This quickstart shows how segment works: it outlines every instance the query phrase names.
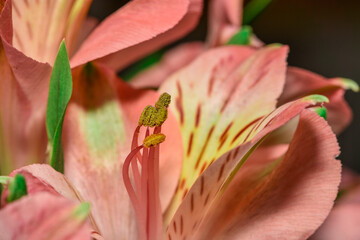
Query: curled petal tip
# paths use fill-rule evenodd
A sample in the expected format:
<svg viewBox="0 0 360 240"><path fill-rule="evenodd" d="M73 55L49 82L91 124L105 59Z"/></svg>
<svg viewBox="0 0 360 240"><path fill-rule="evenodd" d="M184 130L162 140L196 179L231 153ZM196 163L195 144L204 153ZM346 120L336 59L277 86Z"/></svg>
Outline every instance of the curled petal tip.
<svg viewBox="0 0 360 240"><path fill-rule="evenodd" d="M346 78L340 78L340 81L342 85L343 85L345 89L351 90L355 92L359 92L359 85L353 80Z"/></svg>
<svg viewBox="0 0 360 240"><path fill-rule="evenodd" d="M0 184L8 184L13 178L8 176L0 176Z"/></svg>
<svg viewBox="0 0 360 240"><path fill-rule="evenodd" d="M329 101L330 100L326 97L322 95L314 94L315 95L310 95L303 98L301 99L304 101L309 101L313 103L313 104L322 103L328 103Z"/></svg>
<svg viewBox="0 0 360 240"><path fill-rule="evenodd" d="M280 43L271 43L273 44L269 44L268 47L277 48L279 48L285 45L282 44Z"/></svg>

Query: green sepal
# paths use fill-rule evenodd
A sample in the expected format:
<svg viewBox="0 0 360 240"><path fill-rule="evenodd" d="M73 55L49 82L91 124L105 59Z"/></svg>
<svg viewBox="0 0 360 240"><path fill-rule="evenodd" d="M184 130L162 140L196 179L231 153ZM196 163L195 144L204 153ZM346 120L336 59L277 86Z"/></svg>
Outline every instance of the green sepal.
<svg viewBox="0 0 360 240"><path fill-rule="evenodd" d="M232 36L230 40L225 44L230 45L248 45L250 44L252 32L253 32L251 27L249 26L243 26L237 33Z"/></svg>
<svg viewBox="0 0 360 240"><path fill-rule="evenodd" d="M14 201L19 199L24 196L27 195L27 190L26 181L24 176L20 174L16 174L10 181L8 186L9 194L7 198L6 199L7 202L10 203Z"/></svg>
<svg viewBox="0 0 360 240"><path fill-rule="evenodd" d="M72 93L72 81L71 70L68 56L67 51L65 45L65 41L63 40L60 46L54 65L51 75L49 87L49 95L47 105L46 120L46 124L47 132L50 148L50 165L56 170L62 173L64 172L64 161L62 145L61 141L62 135L62 128L66 109Z"/></svg>
<svg viewBox="0 0 360 240"><path fill-rule="evenodd" d="M318 114L318 115L326 120L327 118L327 109L324 107L318 107L313 110Z"/></svg>
<svg viewBox="0 0 360 240"><path fill-rule="evenodd" d="M243 16L243 20L242 24L244 25L248 25L265 9L271 2L271 0L252 0L244 7Z"/></svg>

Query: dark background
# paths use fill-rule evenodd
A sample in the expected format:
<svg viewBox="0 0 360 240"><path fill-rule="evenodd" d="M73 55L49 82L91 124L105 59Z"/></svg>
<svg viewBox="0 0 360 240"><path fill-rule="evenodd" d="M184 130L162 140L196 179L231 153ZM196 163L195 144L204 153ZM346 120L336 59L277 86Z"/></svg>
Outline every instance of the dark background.
<svg viewBox="0 0 360 240"><path fill-rule="evenodd" d="M360 69L359 65L360 49L360 1L356 0L273 0L269 6L252 24L255 34L266 43L281 43L290 45L289 65L301 67L328 77L344 77L353 79L360 85ZM360 93L355 93L348 91L345 96L354 112L354 120L347 130L339 136L339 140L342 152L340 158L346 166L360 172L360 124ZM94 0L89 13L101 20L116 10L127 2L126 0ZM205 0L205 6L204 13L197 28L179 42L195 40L205 40L207 23L207 1Z"/></svg>

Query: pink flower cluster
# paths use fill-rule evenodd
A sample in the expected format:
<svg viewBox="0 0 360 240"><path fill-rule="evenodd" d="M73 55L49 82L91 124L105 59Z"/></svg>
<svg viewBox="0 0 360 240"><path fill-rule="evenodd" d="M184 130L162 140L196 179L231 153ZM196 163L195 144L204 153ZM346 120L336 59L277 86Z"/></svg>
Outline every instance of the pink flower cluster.
<svg viewBox="0 0 360 240"><path fill-rule="evenodd" d="M336 159L340 152L336 137L351 121L352 113L343 97L346 89L358 90L358 86L350 80L342 78L326 78L303 69L287 66L288 45L264 44L251 33L243 45L227 44L231 38L246 28L242 24L243 2L238 0L212 0L210 4L208 37L205 42L193 42L182 44L166 52L159 62L140 72L127 83L118 77L116 73L149 54L189 33L197 24L203 10L203 2L199 0L133 0L100 23L86 15L92 0L0 0L0 174L0 182L3 186L0 209L0 239L50 239L54 240L85 239L139 239L144 240L173 239L277 239L354 240L360 238L358 224L360 220L359 178L350 174L341 175L341 162ZM71 98L66 111L62 131L62 144L64 163L64 173L57 172L49 164L48 144L45 119L50 77L60 44L64 38L68 53L73 85ZM12 198L14 179L21 175L25 182L25 194ZM164 104L159 97L164 91L172 98ZM340 193L334 207L341 179Z"/></svg>

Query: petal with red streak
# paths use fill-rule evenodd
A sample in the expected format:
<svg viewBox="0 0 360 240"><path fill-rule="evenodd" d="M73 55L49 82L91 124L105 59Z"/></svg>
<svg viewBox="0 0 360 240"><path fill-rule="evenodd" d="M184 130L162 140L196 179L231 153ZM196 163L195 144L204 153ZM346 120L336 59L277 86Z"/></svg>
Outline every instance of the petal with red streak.
<svg viewBox="0 0 360 240"><path fill-rule="evenodd" d="M194 28L200 16L202 9L202 0L189 0L185 1L169 0L158 0L154 1L140 0L135 0L127 4L105 20L94 31L84 43L71 62L71 66L77 66L91 60L97 59L106 56L102 61L113 68L117 70L122 68L167 44L183 36Z"/></svg>
<svg viewBox="0 0 360 240"><path fill-rule="evenodd" d="M28 56L38 61L53 64L61 41L65 38L67 47L69 50L70 56L73 51L74 43L81 26L82 21L84 20L92 0L76 0L38 1L32 1L12 0L13 14L12 18L14 31L13 40L13 46Z"/></svg>
<svg viewBox="0 0 360 240"><path fill-rule="evenodd" d="M279 109L273 118L266 120L265 128L258 133L251 142L246 143L227 153L212 164L198 179L188 193L169 226L167 234L173 239L180 239L185 236L191 236L190 239L206 239L210 236L216 239L305 239L311 235L326 217L332 206L340 179L340 162L334 159L339 153L339 148L335 137L331 130L324 120L311 111L302 111L311 102L306 103L302 100L287 105L285 108ZM300 112L302 112L298 126L288 150L284 157L274 161L262 158L252 158L246 159L265 134L269 133L281 126ZM230 182L235 177L236 182Z"/></svg>
<svg viewBox="0 0 360 240"><path fill-rule="evenodd" d="M1 37L0 48L0 136L0 151L1 159L0 170L2 174L7 174L15 168L34 162L39 162L44 161L46 145L45 118L46 101L48 89L48 80L50 76L51 68L48 64L44 64L27 57L11 45L12 30L11 25L5 25L9 28L0 28ZM0 17L0 22L11 21L11 1L6 1Z"/></svg>
<svg viewBox="0 0 360 240"><path fill-rule="evenodd" d="M84 210L81 205L77 205L70 201L62 197L55 196L48 193L39 193L34 195L26 196L8 205L0 211L0 238L3 240L17 239L38 240L74 240L91 239L90 234L91 230L85 221L87 213L86 209Z"/></svg>
<svg viewBox="0 0 360 240"><path fill-rule="evenodd" d="M205 52L190 64L167 79L159 90L167 92L174 97L171 105L181 129L184 153L183 167L178 189L169 211L171 215L198 176L216 159L239 144L250 139L251 128L265 115L275 109L278 97L281 93L285 79L287 47L270 46L258 51L249 47L237 47L233 46L216 49Z"/></svg>

